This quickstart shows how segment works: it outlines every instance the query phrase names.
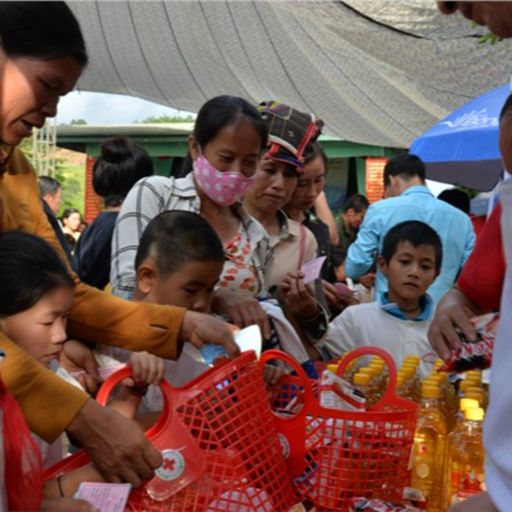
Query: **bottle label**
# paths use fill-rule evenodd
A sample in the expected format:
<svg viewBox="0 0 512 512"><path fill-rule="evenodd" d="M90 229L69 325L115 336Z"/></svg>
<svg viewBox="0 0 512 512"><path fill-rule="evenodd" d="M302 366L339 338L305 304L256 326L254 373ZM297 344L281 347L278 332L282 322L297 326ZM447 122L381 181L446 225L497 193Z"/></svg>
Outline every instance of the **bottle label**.
<svg viewBox="0 0 512 512"><path fill-rule="evenodd" d="M155 471L156 475L162 480L167 481L177 480L183 473L186 466L185 460L182 454L178 451L170 449L167 449L162 452L163 462L161 466Z"/></svg>

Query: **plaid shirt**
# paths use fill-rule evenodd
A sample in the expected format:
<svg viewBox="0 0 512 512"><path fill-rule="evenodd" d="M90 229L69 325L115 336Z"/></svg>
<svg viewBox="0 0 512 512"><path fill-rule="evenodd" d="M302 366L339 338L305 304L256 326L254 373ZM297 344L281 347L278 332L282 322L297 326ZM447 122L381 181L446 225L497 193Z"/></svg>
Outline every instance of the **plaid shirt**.
<svg viewBox="0 0 512 512"><path fill-rule="evenodd" d="M115 226L112 241L112 253L110 279L113 293L124 298L129 298L135 287L136 275L134 263L140 239L146 226L155 216L164 211L179 210L200 213L201 202L196 189L192 172L183 178L176 179L159 176L153 176L139 180L131 190L124 201ZM233 207L249 237L252 248L251 256L258 275L259 287L259 295L265 295L265 291L263 273L272 256L272 251L265 230L258 222L248 215L242 205L238 204Z"/></svg>

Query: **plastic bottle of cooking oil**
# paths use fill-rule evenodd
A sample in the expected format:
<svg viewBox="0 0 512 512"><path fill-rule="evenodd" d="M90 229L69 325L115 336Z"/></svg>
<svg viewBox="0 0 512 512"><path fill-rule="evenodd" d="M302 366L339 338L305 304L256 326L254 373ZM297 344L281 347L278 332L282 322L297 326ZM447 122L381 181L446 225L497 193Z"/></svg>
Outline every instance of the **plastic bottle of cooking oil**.
<svg viewBox="0 0 512 512"><path fill-rule="evenodd" d="M427 500L427 512L441 512L443 508L443 481L444 457L446 437L446 425L439 404L440 388L427 383L422 386L422 393L417 428L415 433L412 454L412 476L411 483L412 487L420 490Z"/></svg>
<svg viewBox="0 0 512 512"><path fill-rule="evenodd" d="M371 407L377 403L379 396L379 386L378 379L376 373L376 369L368 367L363 367L359 369L358 373L368 374L370 378L369 385L367 403L367 407Z"/></svg>
<svg viewBox="0 0 512 512"><path fill-rule="evenodd" d="M465 418L460 429L455 432L452 440L450 457L447 461L447 465L449 481L449 496L448 505L456 503L481 492L485 489L484 480L484 461L485 457L482 436L482 424L484 416L483 408L467 408L464 413Z"/></svg>
<svg viewBox="0 0 512 512"><path fill-rule="evenodd" d="M403 397L412 401L415 401L414 392L414 381L415 369L411 367L402 367L396 375L403 375L404 377L403 393Z"/></svg>
<svg viewBox="0 0 512 512"><path fill-rule="evenodd" d="M480 388L475 387L471 387L466 390L465 395L466 398L469 398L477 400L479 402L479 406L483 408L485 411L486 405L485 400L485 396L483 390Z"/></svg>
<svg viewBox="0 0 512 512"><path fill-rule="evenodd" d="M450 464L454 443L457 443L461 432L466 428L465 411L470 408L474 408L475 409L479 407L478 401L470 398L464 398L460 400L459 409L456 415L456 422L454 428L447 438L446 444L445 457L444 480L444 510L448 509L451 501L451 497L453 493L451 490L451 481Z"/></svg>
<svg viewBox="0 0 512 512"><path fill-rule="evenodd" d="M385 362L381 359L373 360L368 367L374 370L374 382L376 394L375 399L375 403L381 398L385 391L387 383L387 377L385 371Z"/></svg>
<svg viewBox="0 0 512 512"><path fill-rule="evenodd" d="M420 379L418 373L418 362L411 360L405 360L402 366L402 369L406 369L409 368L413 373L411 380L411 387L413 399L414 401L418 402L420 398L421 394L421 390Z"/></svg>
<svg viewBox="0 0 512 512"><path fill-rule="evenodd" d="M440 372L436 373L441 377L441 384L445 398L446 406L446 415L448 423L447 425L450 432L454 428L456 416L459 409L459 401L456 394L454 386L449 382L449 378L448 373L444 372Z"/></svg>
<svg viewBox="0 0 512 512"><path fill-rule="evenodd" d="M366 399L366 408L370 407L369 406L369 402L371 398L371 388L370 384L371 376L367 373L361 373L359 372L354 375L353 380L353 384L362 394Z"/></svg>

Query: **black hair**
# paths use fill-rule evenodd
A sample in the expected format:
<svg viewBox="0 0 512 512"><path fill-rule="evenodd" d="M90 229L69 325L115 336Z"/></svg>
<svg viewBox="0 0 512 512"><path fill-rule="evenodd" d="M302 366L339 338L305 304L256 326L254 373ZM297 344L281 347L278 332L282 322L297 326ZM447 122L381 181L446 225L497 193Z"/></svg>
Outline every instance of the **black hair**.
<svg viewBox="0 0 512 512"><path fill-rule="evenodd" d="M420 221L406 221L398 224L391 228L384 237L381 255L388 264L396 252L399 243L404 242L408 242L415 247L426 245L434 248L435 256L435 264L436 276L440 272L443 254L441 240L437 232L428 225Z"/></svg>
<svg viewBox="0 0 512 512"><path fill-rule="evenodd" d="M385 187L390 186L390 176L399 176L404 179L408 180L414 177L419 177L421 181L425 181L426 171L424 162L417 156L413 154L402 154L388 161L384 169L384 183Z"/></svg>
<svg viewBox="0 0 512 512"><path fill-rule="evenodd" d="M344 204L343 208L343 212L346 213L349 209L353 209L356 213L360 213L368 209L369 205L369 202L365 195L359 194L354 194L347 199Z"/></svg>
<svg viewBox="0 0 512 512"><path fill-rule="evenodd" d="M263 151L267 144L268 136L268 131L267 126L256 107L244 99L239 97L227 95L221 95L208 100L200 109L197 116L192 134L203 151L207 144L216 138L220 130L238 121L239 119L244 118L252 122L254 128L260 136L261 143L260 150ZM188 174L193 168L191 155L189 153L184 162L180 176Z"/></svg>
<svg viewBox="0 0 512 512"><path fill-rule="evenodd" d="M158 271L163 277L179 271L184 264L196 262L216 261L224 262L225 258L222 243L217 234L207 221L197 214L190 212L176 210L163 212L152 219L145 229L140 240L135 262L136 270L149 255L154 258Z"/></svg>
<svg viewBox="0 0 512 512"><path fill-rule="evenodd" d="M40 197L43 198L47 195L55 196L60 188L61 188L61 184L57 180L52 177L48 176L39 176L38 181L40 192Z"/></svg>
<svg viewBox="0 0 512 512"><path fill-rule="evenodd" d="M153 161L145 150L126 137L115 137L104 140L101 146L101 154L95 162L93 168L92 184L96 193L104 198L105 206L119 206L135 183L141 179L153 174Z"/></svg>
<svg viewBox="0 0 512 512"><path fill-rule="evenodd" d="M511 112L512 112L512 94L510 94L504 104L500 112L499 119L500 124L501 122L505 116Z"/></svg>
<svg viewBox="0 0 512 512"><path fill-rule="evenodd" d="M0 260L2 264L2 270L0 274L0 316L8 316L18 314L31 308L47 293L60 286L73 287L73 281L64 263L50 244L41 238L27 233L11 231L0 233Z"/></svg>
<svg viewBox="0 0 512 512"><path fill-rule="evenodd" d="M79 210L75 208L68 208L63 211L61 218L63 220L75 213L79 213L81 217L81 214Z"/></svg>
<svg viewBox="0 0 512 512"><path fill-rule="evenodd" d="M452 189L444 190L439 194L437 198L451 205L469 215L470 211L470 199L468 195L461 189L454 188Z"/></svg>
<svg viewBox="0 0 512 512"><path fill-rule="evenodd" d="M305 154L305 159L304 164L306 165L313 161L317 156L321 156L323 161L326 172L327 172L327 168L328 162L327 156L323 148L317 140L309 145L309 149L306 155Z"/></svg>
<svg viewBox="0 0 512 512"><path fill-rule="evenodd" d="M81 66L86 66L88 59L85 43L77 20L65 2L45 1L0 1L0 46L9 58L27 57L39 60L49 60L66 57L74 58Z"/></svg>

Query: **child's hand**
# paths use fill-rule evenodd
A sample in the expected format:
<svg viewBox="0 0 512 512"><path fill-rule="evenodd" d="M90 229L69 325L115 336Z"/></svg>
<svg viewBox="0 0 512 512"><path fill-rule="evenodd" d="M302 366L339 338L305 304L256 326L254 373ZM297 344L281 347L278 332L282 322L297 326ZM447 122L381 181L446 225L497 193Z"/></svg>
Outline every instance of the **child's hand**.
<svg viewBox="0 0 512 512"><path fill-rule="evenodd" d="M279 381L281 377L287 373L285 369L279 366L269 364L265 364L263 374L263 378L265 383L270 386L275 386Z"/></svg>
<svg viewBox="0 0 512 512"><path fill-rule="evenodd" d="M59 357L59 363L65 370L78 380L81 386L90 393L96 392L100 381L98 370L98 364L91 349L81 342L77 340L69 340L64 343L62 351Z"/></svg>
<svg viewBox="0 0 512 512"><path fill-rule="evenodd" d="M133 382L139 384L139 383L148 385L153 384L159 384L164 375L165 368L163 359L146 352L134 352L130 358L129 365L131 366L133 375L132 378Z"/></svg>
<svg viewBox="0 0 512 512"><path fill-rule="evenodd" d="M360 276L359 281L366 289L371 289L374 285L376 276L376 272L368 272L368 273L362 276Z"/></svg>

